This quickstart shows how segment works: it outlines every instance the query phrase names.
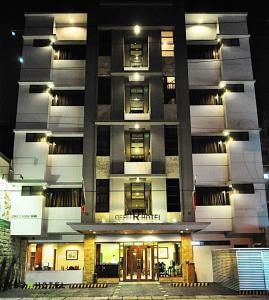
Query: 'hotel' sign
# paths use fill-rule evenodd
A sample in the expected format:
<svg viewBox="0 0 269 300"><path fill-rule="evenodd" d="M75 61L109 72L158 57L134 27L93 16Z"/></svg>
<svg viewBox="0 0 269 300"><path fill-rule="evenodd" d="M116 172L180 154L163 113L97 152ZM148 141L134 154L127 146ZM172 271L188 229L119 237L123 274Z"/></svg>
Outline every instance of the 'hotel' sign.
<svg viewBox="0 0 269 300"><path fill-rule="evenodd" d="M125 223L132 222L156 222L160 221L160 216L159 214L147 215L135 214L131 214L133 215L115 215L115 220L119 222L127 222Z"/></svg>

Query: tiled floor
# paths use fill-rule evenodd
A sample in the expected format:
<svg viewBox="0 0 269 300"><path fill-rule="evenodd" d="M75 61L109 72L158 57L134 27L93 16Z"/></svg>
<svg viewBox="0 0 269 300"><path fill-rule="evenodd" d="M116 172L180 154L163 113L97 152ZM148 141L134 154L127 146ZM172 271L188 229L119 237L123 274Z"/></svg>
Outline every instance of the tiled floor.
<svg viewBox="0 0 269 300"><path fill-rule="evenodd" d="M0 298L11 300L11 298L16 299L42 298L42 300L47 298L59 300L67 299L66 300L86 299L103 300L111 299L118 300L135 300L150 299L154 300L161 299L234 299L250 299L255 297L246 297L238 296L234 291L227 289L215 284L211 284L207 287L172 287L171 284L160 284L156 283L152 284L131 284L121 283L119 284L112 284L105 288L95 288L69 289L68 287L61 289L54 289L40 290L28 289L24 290L19 288L0 293ZM269 296L263 296L262 299L269 299Z"/></svg>

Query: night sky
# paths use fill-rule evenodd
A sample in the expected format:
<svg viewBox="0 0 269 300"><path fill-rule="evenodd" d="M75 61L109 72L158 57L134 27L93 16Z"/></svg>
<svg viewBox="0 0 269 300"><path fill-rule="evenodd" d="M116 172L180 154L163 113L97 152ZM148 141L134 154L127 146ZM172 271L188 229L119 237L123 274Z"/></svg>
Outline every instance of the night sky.
<svg viewBox="0 0 269 300"><path fill-rule="evenodd" d="M17 59L21 52L21 44L22 40L21 36L24 24L24 12L83 12L87 10L87 3L94 0L53 0L0 0L0 56L1 60L0 65L0 151L12 159L13 143L13 129L15 125L17 96L18 92L19 64ZM197 0L185 1L185 8L187 12L238 12L243 11L249 13L248 19L249 31L251 34L251 43L254 77L256 80L256 94L258 106L260 126L265 128L262 132L262 137L266 138L269 130L269 123L268 119L269 113L269 87L267 70L269 70L269 12L266 8L266 1L255 1L260 3L259 7L254 1L220 0L213 0L209 1ZM15 38L10 34L12 29L16 30L17 34ZM266 120L268 124L263 125ZM269 164L269 158L267 163Z"/></svg>

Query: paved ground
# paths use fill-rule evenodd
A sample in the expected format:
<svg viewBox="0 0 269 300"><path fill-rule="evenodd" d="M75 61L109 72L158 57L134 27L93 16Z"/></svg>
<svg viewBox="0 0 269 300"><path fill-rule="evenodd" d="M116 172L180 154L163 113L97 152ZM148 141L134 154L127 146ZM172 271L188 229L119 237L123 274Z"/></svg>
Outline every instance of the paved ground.
<svg viewBox="0 0 269 300"><path fill-rule="evenodd" d="M269 296L238 296L234 291L227 289L215 284L211 284L207 287L172 287L171 284L127 284L124 283L116 285L110 285L106 288L73 289L67 287L63 289L41 290L36 290L30 289L24 290L19 288L0 293L0 299L17 299L23 300L34 298L39 298L39 300L51 299L62 300L64 299L69 300L76 300L80 299L87 300L105 300L109 299L118 300L135 300L150 299L154 300L169 299L246 299L244 300L256 298L269 299Z"/></svg>

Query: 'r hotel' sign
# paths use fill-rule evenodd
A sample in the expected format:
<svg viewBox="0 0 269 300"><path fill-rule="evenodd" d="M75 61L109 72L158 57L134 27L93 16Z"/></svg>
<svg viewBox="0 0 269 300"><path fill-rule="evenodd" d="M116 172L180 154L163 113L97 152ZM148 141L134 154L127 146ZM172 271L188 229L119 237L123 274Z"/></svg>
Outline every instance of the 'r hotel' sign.
<svg viewBox="0 0 269 300"><path fill-rule="evenodd" d="M135 214L131 214L133 215L115 215L115 220L119 222L133 223L152 222L156 222L160 221L160 216L159 214L147 215Z"/></svg>

